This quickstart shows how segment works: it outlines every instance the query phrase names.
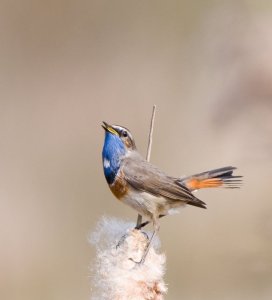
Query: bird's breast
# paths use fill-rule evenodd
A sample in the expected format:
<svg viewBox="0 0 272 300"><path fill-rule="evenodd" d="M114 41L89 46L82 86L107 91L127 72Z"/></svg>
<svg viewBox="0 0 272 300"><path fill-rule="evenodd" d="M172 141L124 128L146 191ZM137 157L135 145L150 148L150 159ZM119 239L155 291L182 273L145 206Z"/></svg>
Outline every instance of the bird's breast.
<svg viewBox="0 0 272 300"><path fill-rule="evenodd" d="M129 188L128 184L122 175L121 171L115 178L115 179L112 184L109 185L110 189L117 199L121 200L126 196L127 196L129 192Z"/></svg>

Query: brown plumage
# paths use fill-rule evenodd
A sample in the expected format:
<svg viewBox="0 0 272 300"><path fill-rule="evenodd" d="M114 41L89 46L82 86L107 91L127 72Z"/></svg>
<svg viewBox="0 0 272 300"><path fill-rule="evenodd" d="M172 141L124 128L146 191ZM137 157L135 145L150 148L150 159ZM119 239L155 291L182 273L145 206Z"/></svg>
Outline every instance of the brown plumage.
<svg viewBox="0 0 272 300"><path fill-rule="evenodd" d="M122 165L122 172L124 173L125 179L134 189L145 192L149 193L157 197L163 197L167 199L168 205L170 209L187 204L203 208L206 208L206 204L194 196L189 189L180 182L179 179L169 176L153 165L145 160L137 153L132 153L124 158Z"/></svg>
<svg viewBox="0 0 272 300"><path fill-rule="evenodd" d="M154 230L150 243L159 229L158 219L162 216L169 214L172 210L186 205L190 205L202 208L206 208L206 204L202 201L193 195L192 191L203 188L217 187L238 188L241 182L241 176L232 176L235 167L225 167L197 174L184 178L178 178L167 175L158 168L145 160L138 152L133 137L127 128L116 125L110 125L105 122L102 126L106 132L103 150L103 163L105 176L111 190L116 197L133 208L153 222ZM143 262L148 251L148 247L142 261Z"/></svg>

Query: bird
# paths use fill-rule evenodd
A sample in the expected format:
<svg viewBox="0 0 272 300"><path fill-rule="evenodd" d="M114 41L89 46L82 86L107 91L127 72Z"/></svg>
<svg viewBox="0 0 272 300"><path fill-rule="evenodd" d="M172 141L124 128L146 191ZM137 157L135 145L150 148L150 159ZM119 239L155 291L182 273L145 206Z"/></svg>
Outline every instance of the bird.
<svg viewBox="0 0 272 300"><path fill-rule="evenodd" d="M220 187L231 188L239 188L242 181L240 176L234 176L233 171L237 168L231 166L223 167L181 178L170 176L143 158L137 150L134 139L130 131L125 127L117 125L111 125L103 121L102 127L105 129L105 136L102 154L102 158L104 173L107 182L111 191L117 199L133 208L141 215L145 217L148 221L140 226L141 227L150 222L153 222L153 231L146 251L143 256L141 263L143 263L148 252L148 250L154 237L159 232L159 218L171 214L180 208L189 205L205 209L207 208L206 203L196 197L193 192L199 189Z"/></svg>

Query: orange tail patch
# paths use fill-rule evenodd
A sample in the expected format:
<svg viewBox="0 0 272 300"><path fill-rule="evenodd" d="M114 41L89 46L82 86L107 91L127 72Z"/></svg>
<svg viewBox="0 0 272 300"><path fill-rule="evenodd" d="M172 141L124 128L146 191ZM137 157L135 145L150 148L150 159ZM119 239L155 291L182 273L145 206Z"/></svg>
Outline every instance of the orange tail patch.
<svg viewBox="0 0 272 300"><path fill-rule="evenodd" d="M204 179L190 178L192 179L187 180L186 185L190 190L195 190L203 188L208 188L219 187L223 185L224 183L224 181L223 180L218 178Z"/></svg>

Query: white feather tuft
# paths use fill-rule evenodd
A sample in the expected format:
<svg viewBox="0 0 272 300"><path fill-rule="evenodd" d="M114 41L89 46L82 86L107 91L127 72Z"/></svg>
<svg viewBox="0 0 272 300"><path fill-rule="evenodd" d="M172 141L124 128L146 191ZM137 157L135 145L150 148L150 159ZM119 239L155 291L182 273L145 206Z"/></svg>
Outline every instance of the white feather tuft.
<svg viewBox="0 0 272 300"><path fill-rule="evenodd" d="M103 162L104 168L109 168L110 166L110 161L107 159L105 157Z"/></svg>
<svg viewBox="0 0 272 300"><path fill-rule="evenodd" d="M138 264L142 257L148 243L148 239L146 234L138 230L133 229L134 224L111 218L103 217L97 226L96 230L91 234L90 241L96 248L96 260L93 269L93 283L96 290L92 297L93 300L150 300L162 300L167 291L166 284L164 283L163 276L165 272L165 255L156 253L159 247L158 238L155 243L155 249L152 245L143 265Z"/></svg>

